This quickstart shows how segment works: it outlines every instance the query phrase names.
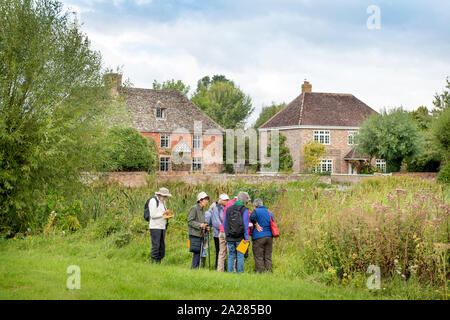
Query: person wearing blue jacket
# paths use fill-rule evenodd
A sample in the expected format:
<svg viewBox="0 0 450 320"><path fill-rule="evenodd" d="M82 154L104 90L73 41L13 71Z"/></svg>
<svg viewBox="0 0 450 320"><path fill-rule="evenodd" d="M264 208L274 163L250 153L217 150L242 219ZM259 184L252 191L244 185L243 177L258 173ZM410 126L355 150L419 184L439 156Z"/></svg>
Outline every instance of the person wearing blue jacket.
<svg viewBox="0 0 450 320"><path fill-rule="evenodd" d="M253 254L255 262L255 266L256 272L271 271L272 269L272 259L273 237L270 224L270 220L274 218L272 213L263 205L263 201L260 199L254 199L253 206L255 207L250 216L250 220L254 226L252 230Z"/></svg>

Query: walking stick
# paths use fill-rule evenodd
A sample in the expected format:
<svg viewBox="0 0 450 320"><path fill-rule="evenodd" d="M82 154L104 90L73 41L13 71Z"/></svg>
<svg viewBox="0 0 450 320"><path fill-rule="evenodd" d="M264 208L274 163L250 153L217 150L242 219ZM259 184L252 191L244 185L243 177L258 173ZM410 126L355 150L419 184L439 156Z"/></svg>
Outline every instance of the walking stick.
<svg viewBox="0 0 450 320"><path fill-rule="evenodd" d="M203 249L204 232L206 230L202 229L201 230L201 237L200 235L201 241L201 246L199 256L200 254L200 260L198 265L198 269L200 269L202 257Z"/></svg>
<svg viewBox="0 0 450 320"><path fill-rule="evenodd" d="M210 255L210 232L208 232L208 240L207 238L208 246L208 256L209 270L211 270Z"/></svg>

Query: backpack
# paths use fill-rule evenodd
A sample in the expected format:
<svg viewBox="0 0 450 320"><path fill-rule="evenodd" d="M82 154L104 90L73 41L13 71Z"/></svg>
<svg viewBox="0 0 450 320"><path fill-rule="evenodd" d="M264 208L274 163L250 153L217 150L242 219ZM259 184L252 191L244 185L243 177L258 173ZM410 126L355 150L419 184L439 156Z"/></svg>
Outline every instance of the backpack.
<svg viewBox="0 0 450 320"><path fill-rule="evenodd" d="M149 222L150 217L149 206L149 201L153 198L156 200L157 208L159 205L159 201L156 196L153 197L151 198L146 201L144 208L144 219Z"/></svg>
<svg viewBox="0 0 450 320"><path fill-rule="evenodd" d="M245 206L233 205L227 209L226 218L226 236L232 238L239 238L243 236L245 232L244 228L244 224L242 215L246 208Z"/></svg>

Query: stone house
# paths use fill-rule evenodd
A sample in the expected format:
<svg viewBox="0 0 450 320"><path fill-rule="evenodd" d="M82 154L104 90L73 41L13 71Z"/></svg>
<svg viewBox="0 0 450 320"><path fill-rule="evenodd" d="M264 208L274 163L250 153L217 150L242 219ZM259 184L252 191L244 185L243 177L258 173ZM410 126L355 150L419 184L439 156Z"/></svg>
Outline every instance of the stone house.
<svg viewBox="0 0 450 320"><path fill-rule="evenodd" d="M136 88L123 88L121 75L113 74L115 83L112 94L120 93L124 97L127 108L131 116L131 124L144 136L154 139L158 148L159 163L156 170L162 174L166 174L198 172L213 173L222 172L223 136L226 131L178 90L160 90Z"/></svg>
<svg viewBox="0 0 450 320"><path fill-rule="evenodd" d="M293 172L305 172L302 150L304 145L314 140L321 142L325 145L327 153L321 160L320 166L316 169L321 172L327 171L339 174L356 174L350 160L362 161L367 160L367 156L361 156L355 152L353 134L358 131L360 126L365 119L375 112L374 110L351 94L312 92L312 85L306 81L302 85L302 93L265 123L258 128L262 141L269 141L270 131L277 129L281 135L286 136L286 145L290 150L293 161ZM387 163L380 159L375 159L372 164L385 171Z"/></svg>

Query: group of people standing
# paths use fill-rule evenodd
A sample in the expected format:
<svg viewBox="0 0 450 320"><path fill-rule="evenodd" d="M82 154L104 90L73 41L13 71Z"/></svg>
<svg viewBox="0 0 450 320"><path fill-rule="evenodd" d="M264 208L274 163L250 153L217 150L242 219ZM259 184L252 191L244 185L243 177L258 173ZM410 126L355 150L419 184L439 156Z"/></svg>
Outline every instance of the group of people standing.
<svg viewBox="0 0 450 320"><path fill-rule="evenodd" d="M204 192L200 192L197 196L197 203L191 207L187 219L189 238L189 250L193 253L191 269L205 267L206 257L206 248L209 244L209 235L212 231L216 251L215 268L219 271L224 271L242 273L244 269L244 262L248 252L243 253L238 248L240 244L249 245L249 237L251 236L256 272L272 271L272 258L273 236L271 228L271 222L274 218L273 214L265 207L261 198L253 201L254 210L250 212L247 206L251 199L247 192L240 191L232 200L227 194L221 194L218 199L211 204L207 210L205 210L210 201L210 197ZM168 219L172 216L166 206L166 199L172 196L167 188L160 188L149 201L150 219L149 225L152 242L152 249L151 253L152 263L160 263L165 253L165 235Z"/></svg>

